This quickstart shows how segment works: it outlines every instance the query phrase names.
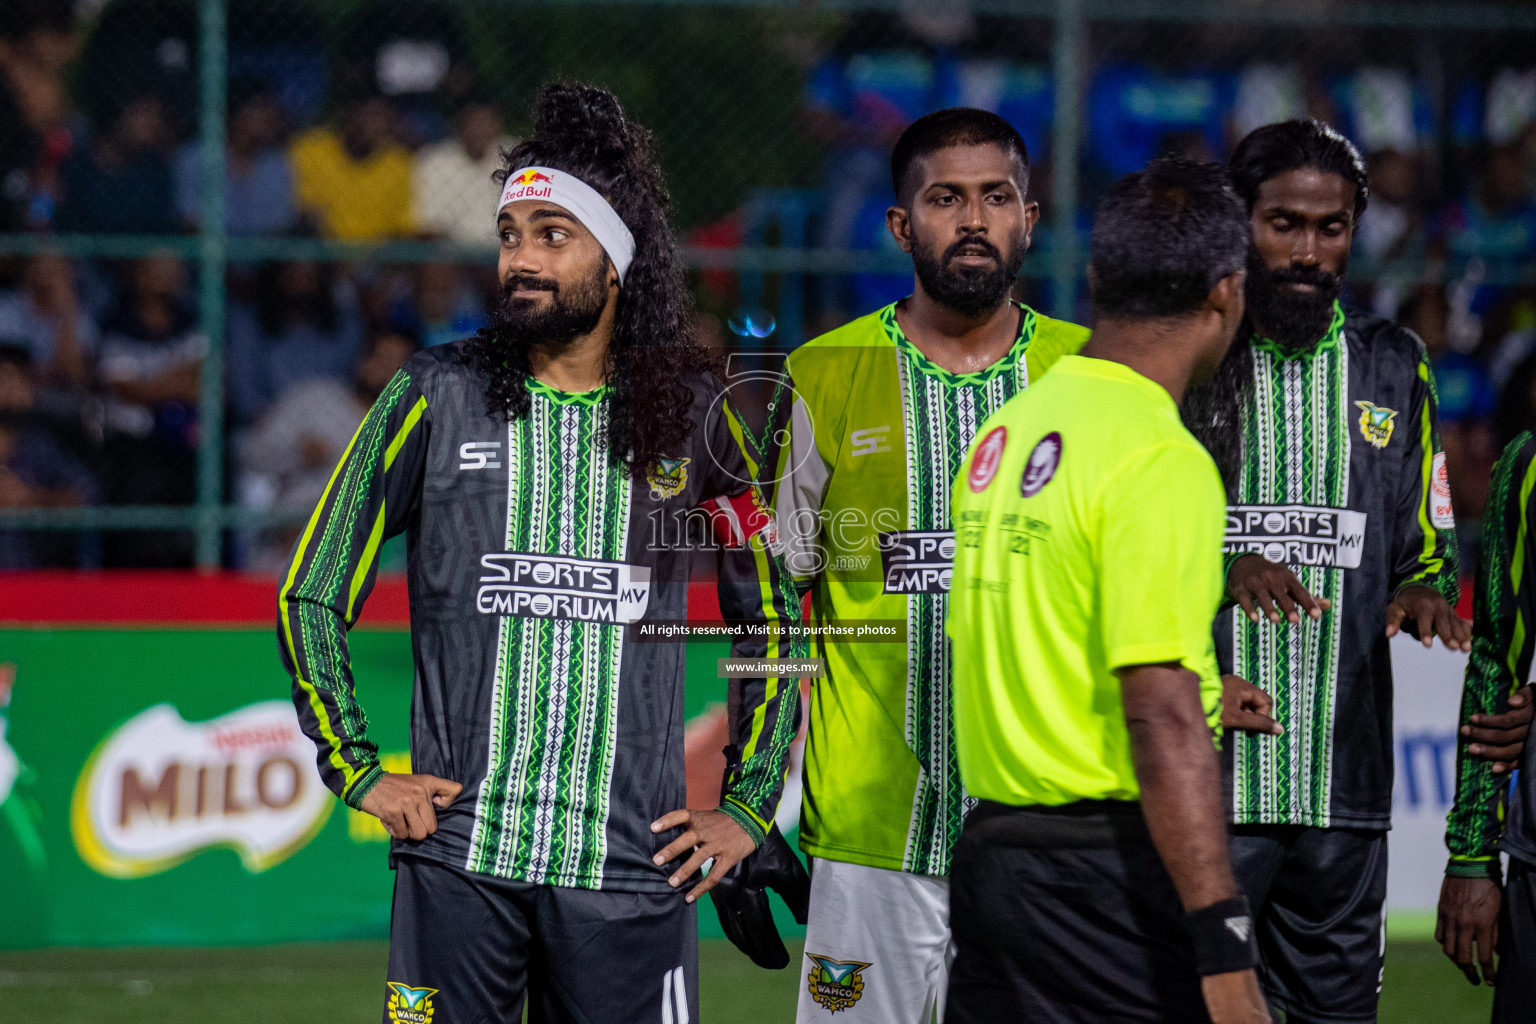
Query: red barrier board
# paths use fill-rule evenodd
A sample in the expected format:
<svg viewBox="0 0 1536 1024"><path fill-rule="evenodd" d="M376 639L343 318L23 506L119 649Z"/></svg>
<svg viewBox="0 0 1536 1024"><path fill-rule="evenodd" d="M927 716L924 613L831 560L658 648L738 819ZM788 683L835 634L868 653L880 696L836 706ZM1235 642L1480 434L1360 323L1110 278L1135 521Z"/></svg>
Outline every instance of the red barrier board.
<svg viewBox="0 0 1536 1024"><path fill-rule="evenodd" d="M28 624L122 626L275 626L278 579L263 575L169 571L40 572L0 572L0 625ZM409 625L408 591L404 576L381 577L365 605L357 628L400 629ZM719 619L720 613L715 587L709 583L690 586L689 617L701 620Z"/></svg>
<svg viewBox="0 0 1536 1024"><path fill-rule="evenodd" d="M113 571L91 572L0 572L0 624L147 626L159 624L275 627L278 580L272 577L232 573L205 574L179 571ZM367 602L359 628L401 628L408 624L408 597L404 577L381 578Z"/></svg>
<svg viewBox="0 0 1536 1024"><path fill-rule="evenodd" d="M45 623L58 626L81 624L134 626L170 623L181 625L266 625L275 623L278 580L272 577L233 573L205 574L175 571L119 571L89 572L58 571L54 572L0 572L0 624ZM409 625L409 605L405 578L381 576L365 606L357 628L398 629ZM713 620L721 617L714 585L696 583L690 586L689 615L693 620ZM1470 579L1463 579L1458 610L1463 617L1471 618L1474 592Z"/></svg>

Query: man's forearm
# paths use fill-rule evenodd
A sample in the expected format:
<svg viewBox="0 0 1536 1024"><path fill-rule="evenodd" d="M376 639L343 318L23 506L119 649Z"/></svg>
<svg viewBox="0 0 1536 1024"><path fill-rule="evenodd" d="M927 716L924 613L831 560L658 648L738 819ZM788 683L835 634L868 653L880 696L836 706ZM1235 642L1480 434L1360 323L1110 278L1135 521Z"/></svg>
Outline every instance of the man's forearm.
<svg viewBox="0 0 1536 1024"><path fill-rule="evenodd" d="M1450 854L1446 873L1456 877L1499 878L1501 873L1496 847L1504 826L1500 809L1508 776L1495 776L1490 762L1470 755L1467 740L1458 740L1456 786L1452 808L1447 817L1446 844ZM1458 725L1467 725L1475 714L1497 714L1506 703L1511 677L1496 655L1496 647L1476 637L1465 681Z"/></svg>
<svg viewBox="0 0 1536 1024"><path fill-rule="evenodd" d="M732 680L732 707L746 711L731 722L731 750L740 761L729 765L722 789L721 810L736 820L758 842L762 841L777 809L790 757L790 746L799 728L799 680L781 677L769 677L761 680Z"/></svg>
<svg viewBox="0 0 1536 1024"><path fill-rule="evenodd" d="M1122 673L1122 689L1135 769L1141 791L1142 810L1153 842L1187 911L1193 911L1239 895L1230 866L1226 825L1222 811L1219 767L1211 733L1200 700L1199 678L1191 671L1176 666L1140 666Z"/></svg>
<svg viewBox="0 0 1536 1024"><path fill-rule="evenodd" d="M725 781L721 808L761 843L774 816L785 779L791 745L799 727L799 682L794 678L768 674L762 677L732 680L729 688L728 717L731 744L738 751L739 763ZM731 645L733 658L803 659L808 646L802 634L785 632L787 627L800 625L800 605L797 591L780 558L767 547L760 535L753 535L745 546L721 552L718 590L724 617L759 624L767 631L762 637L739 638Z"/></svg>

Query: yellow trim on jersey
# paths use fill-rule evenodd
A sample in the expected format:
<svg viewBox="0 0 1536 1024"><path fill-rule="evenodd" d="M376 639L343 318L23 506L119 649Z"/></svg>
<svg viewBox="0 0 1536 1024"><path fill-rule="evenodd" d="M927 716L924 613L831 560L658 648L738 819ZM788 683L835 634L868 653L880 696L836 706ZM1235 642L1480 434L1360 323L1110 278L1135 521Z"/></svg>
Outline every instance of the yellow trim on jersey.
<svg viewBox="0 0 1536 1024"><path fill-rule="evenodd" d="M317 687L307 679L292 632L289 595L295 584L318 526L322 519L336 483L368 421L366 416L356 430L339 460L301 537L279 598L279 617L283 627L283 635L294 670L294 678L306 695L317 720L318 727L329 748L328 761L344 776L343 796L350 792L356 783L376 766L367 766L361 771L349 764L341 754L341 742L333 729ZM404 442L404 437L419 419L426 406L424 395L413 408L386 453L386 465L393 462L393 456Z"/></svg>

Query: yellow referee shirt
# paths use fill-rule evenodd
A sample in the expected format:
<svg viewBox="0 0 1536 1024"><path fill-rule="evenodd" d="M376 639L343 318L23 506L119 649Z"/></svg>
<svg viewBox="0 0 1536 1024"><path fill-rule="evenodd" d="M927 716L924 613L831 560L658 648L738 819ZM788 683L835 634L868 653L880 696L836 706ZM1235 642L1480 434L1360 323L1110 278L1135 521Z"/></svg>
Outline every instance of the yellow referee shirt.
<svg viewBox="0 0 1536 1024"><path fill-rule="evenodd" d="M953 488L952 513L957 536L948 622L953 648L953 695L959 764L964 785L972 796L1013 805L1057 805L1092 799L1139 800L1116 668L1176 660L1197 674L1213 731L1219 728L1220 685L1210 629L1220 598L1225 496L1214 462L1183 425L1169 392L1121 363L1067 355L1040 381L1008 402L980 428Z"/></svg>

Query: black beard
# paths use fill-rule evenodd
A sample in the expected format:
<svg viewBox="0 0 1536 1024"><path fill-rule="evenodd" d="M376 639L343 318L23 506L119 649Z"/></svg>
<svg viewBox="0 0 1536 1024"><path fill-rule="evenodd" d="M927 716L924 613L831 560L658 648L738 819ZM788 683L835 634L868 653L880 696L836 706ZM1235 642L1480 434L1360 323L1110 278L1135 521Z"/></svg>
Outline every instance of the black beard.
<svg viewBox="0 0 1536 1024"><path fill-rule="evenodd" d="M486 408L514 419L525 416L529 407L528 379L532 374L530 351L538 348L558 350L571 344L576 338L597 328L606 305L608 263L604 258L595 274L586 281L563 287L551 280L515 275L503 284L499 297L488 304L489 325L476 333L464 351L469 364L484 381ZM517 287L550 291L551 299L541 311L536 302L512 296Z"/></svg>
<svg viewBox="0 0 1536 1024"><path fill-rule="evenodd" d="M1337 274L1295 264L1272 270L1254 248L1249 251L1246 287L1247 313L1251 324L1261 325L1268 339L1289 355L1311 352L1326 334L1332 322L1334 304L1342 290L1344 265ZM1296 283L1315 285L1312 293L1299 293L1284 286Z"/></svg>
<svg viewBox="0 0 1536 1024"><path fill-rule="evenodd" d="M604 259L591 279L563 288L554 280L514 274L503 284L499 299L492 303L488 312L492 334L503 344L525 348L559 349L567 346L580 336L591 333L600 321L607 302L607 263ZM550 301L541 308L537 299L515 298L513 292L519 288L544 290L551 293Z"/></svg>
<svg viewBox="0 0 1536 1024"><path fill-rule="evenodd" d="M967 236L953 243L938 257L930 248L915 244L912 253L916 275L928 295L941 305L969 319L977 319L993 311L1005 301L1021 269L1025 253L1024 244L1019 244L1004 257L995 246L980 236ZM983 248L996 262L992 268L961 268L950 265L961 247Z"/></svg>

